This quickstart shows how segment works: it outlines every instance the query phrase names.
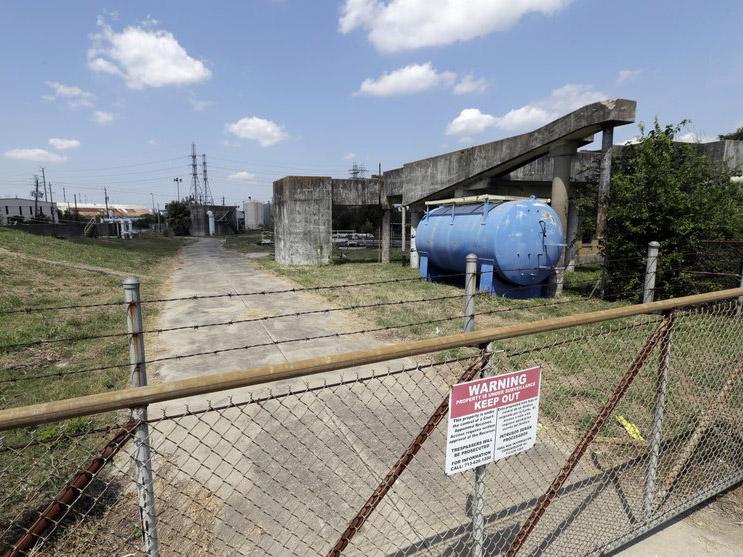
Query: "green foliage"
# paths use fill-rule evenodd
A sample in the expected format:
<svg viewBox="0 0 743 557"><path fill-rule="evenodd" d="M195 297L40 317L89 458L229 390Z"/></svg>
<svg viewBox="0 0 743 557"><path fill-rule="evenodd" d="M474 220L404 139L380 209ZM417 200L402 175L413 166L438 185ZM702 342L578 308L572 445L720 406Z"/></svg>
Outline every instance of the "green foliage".
<svg viewBox="0 0 743 557"><path fill-rule="evenodd" d="M739 185L730 181L731 173L724 165L711 162L693 145L673 142L674 138L687 122L661 127L657 121L648 132L642 127L639 143L622 148L620 157L614 159L608 217L608 230L602 249L608 260L608 277L607 294L612 297L636 300L641 296L644 264L648 243L653 240L661 242L661 255L656 285L662 289L662 297L685 295L715 286L700 284L700 277L682 272L696 266L698 255L706 250L705 241L743 238L743 203Z"/></svg>
<svg viewBox="0 0 743 557"><path fill-rule="evenodd" d="M189 231L191 223L191 214L190 203L186 200L179 200L168 203L165 208L167 215L167 219L168 225L175 235L189 235Z"/></svg>
<svg viewBox="0 0 743 557"><path fill-rule="evenodd" d="M736 140L743 141L743 125L733 132L726 134L721 134L717 137L721 140Z"/></svg>

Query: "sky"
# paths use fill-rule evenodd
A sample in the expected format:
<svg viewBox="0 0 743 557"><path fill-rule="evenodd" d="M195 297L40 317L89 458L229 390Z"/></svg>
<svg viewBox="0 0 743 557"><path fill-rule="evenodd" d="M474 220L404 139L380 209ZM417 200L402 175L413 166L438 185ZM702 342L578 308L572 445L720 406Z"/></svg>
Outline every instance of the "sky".
<svg viewBox="0 0 743 557"><path fill-rule="evenodd" d="M743 125L743 3L739 1L627 0L620 3L595 0L252 0L213 2L70 2L12 0L4 2L0 30L0 77L0 195L28 197L36 174L43 168L57 199L102 202L106 186L111 203L164 204L176 197L175 177L181 177L180 195L190 188L190 143L207 156L209 182L215 201L235 204L248 199L270 200L272 181L286 175L328 175L345 178L354 161L372 170L397 168L405 162L529 131L585 104L610 97L638 100L638 123L691 121L684 139L706 141ZM616 129L616 143L638 136L637 124Z"/></svg>

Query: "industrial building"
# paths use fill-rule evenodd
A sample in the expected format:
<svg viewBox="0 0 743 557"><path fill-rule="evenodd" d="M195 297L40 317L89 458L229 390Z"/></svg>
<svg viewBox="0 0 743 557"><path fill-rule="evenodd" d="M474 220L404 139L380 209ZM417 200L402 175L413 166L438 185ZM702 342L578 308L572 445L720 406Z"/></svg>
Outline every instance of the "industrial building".
<svg viewBox="0 0 743 557"><path fill-rule="evenodd" d="M92 218L101 217L124 218L130 218L134 219L153 214L152 209L145 206L138 205L120 204L109 203L108 205L95 203L58 203L59 207L63 212L68 211L72 214L76 214L82 219L88 220Z"/></svg>
<svg viewBox="0 0 743 557"><path fill-rule="evenodd" d="M0 225L7 225L15 218L21 219L25 222L31 221L35 218L53 218L55 223L58 222L57 204L47 201L14 197L15 198L0 198Z"/></svg>
<svg viewBox="0 0 743 557"><path fill-rule="evenodd" d="M255 230L265 226L271 226L273 222L272 213L272 206L270 202L265 203L256 201L243 202L244 226L245 230Z"/></svg>
<svg viewBox="0 0 743 557"><path fill-rule="evenodd" d="M576 238L579 216L573 193L586 182L588 169L599 165L599 215L597 221L597 237L601 238L605 232L605 212L611 175L612 160L623 147L613 144L614 127L635 122L636 101L615 98L586 105L531 132L408 163L370 179L336 179L329 177L288 176L273 183L275 253L277 262L288 265L321 265L330 263L332 240L332 206L378 205L383 209L381 239L382 262L389 262L391 210L397 205L402 205L403 230L409 230L409 235L403 234L403 252L409 245L411 266L418 268L419 260L416 244L416 227L429 206L445 200L491 195L514 199L533 196L548 199L563 228L563 235L569 248L565 253L565 265L574 260L582 242ZM716 141L698 146L710 159L725 161L731 168L743 166L743 141ZM578 151L581 147L591 144L597 132L601 132L602 147L600 151Z"/></svg>

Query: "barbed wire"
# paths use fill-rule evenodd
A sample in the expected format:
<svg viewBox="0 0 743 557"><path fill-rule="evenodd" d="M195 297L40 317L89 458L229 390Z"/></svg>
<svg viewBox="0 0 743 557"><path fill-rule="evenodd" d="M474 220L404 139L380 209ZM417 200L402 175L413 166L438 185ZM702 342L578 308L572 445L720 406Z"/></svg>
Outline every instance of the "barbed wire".
<svg viewBox="0 0 743 557"><path fill-rule="evenodd" d="M181 354L150 359L139 363L144 365L204 356L210 356L228 352L307 341L341 337L398 329L422 325L434 324L466 318L465 313L455 316L380 327L369 328L353 331L331 333L319 335L274 341L217 349L186 354ZM27 376L14 376L0 379L0 384L49 378L64 378L68 376L118 369L133 366L130 362L77 370L52 372ZM475 312L475 316L480 316L519 311L577 303L586 301L582 299L568 299L539 304L528 304L495 309L487 311Z"/></svg>
<svg viewBox="0 0 743 557"><path fill-rule="evenodd" d="M411 303L422 303L461 298L461 294L430 298L385 302L312 310L283 314L210 323L186 325L164 328L146 329L140 333L145 334L158 334L172 331L189 330L221 326L228 326L246 323L264 321L274 319L294 317L305 315L364 309ZM117 332L92 335L43 339L0 345L1 350L67 342L74 342L112 338L129 336L129 332ZM532 285L525 285L506 289L493 293L498 297L510 292L554 286L554 281ZM479 291L475 295L492 295L491 291ZM582 283L573 281L568 287L568 289ZM590 278L585 284L597 282L597 278Z"/></svg>

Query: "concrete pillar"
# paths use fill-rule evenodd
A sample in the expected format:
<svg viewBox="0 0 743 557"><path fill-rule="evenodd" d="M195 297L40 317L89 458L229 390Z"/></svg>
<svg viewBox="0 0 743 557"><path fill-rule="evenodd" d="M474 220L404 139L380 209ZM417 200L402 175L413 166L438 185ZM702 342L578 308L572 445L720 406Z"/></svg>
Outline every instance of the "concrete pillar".
<svg viewBox="0 0 743 557"><path fill-rule="evenodd" d="M383 209L381 228L381 263L390 263L390 245L391 211L388 207Z"/></svg>
<svg viewBox="0 0 743 557"><path fill-rule="evenodd" d="M415 238L416 234L416 228L420 220L421 216L418 210L411 208L410 213L411 222L410 223L410 268L419 269L419 258L416 249L416 242Z"/></svg>
<svg viewBox="0 0 743 557"><path fill-rule="evenodd" d="M403 205L401 205L401 251L404 253L406 250L407 241L406 234L406 207Z"/></svg>
<svg viewBox="0 0 743 557"><path fill-rule="evenodd" d="M332 244L331 232L332 220L332 195L331 178L327 177L284 177L273 183L275 260L282 265L321 265L330 263Z"/></svg>
<svg viewBox="0 0 743 557"><path fill-rule="evenodd" d="M574 243L577 230L577 210L573 210L572 214L574 222L570 223L570 209L572 194L570 182L571 165L578 146L577 142L567 142L560 145L551 151L553 162L553 175L551 191L551 206L560 219L563 230L563 235L568 246ZM563 256L564 265L567 266L569 259L569 251L566 247ZM569 235L572 230L572 239Z"/></svg>
<svg viewBox="0 0 743 557"><path fill-rule="evenodd" d="M613 127L609 127L603 130L602 137L602 151L601 155L597 207L596 237L601 240L605 237L607 225L607 221L608 199L610 188L612 157L613 153Z"/></svg>

